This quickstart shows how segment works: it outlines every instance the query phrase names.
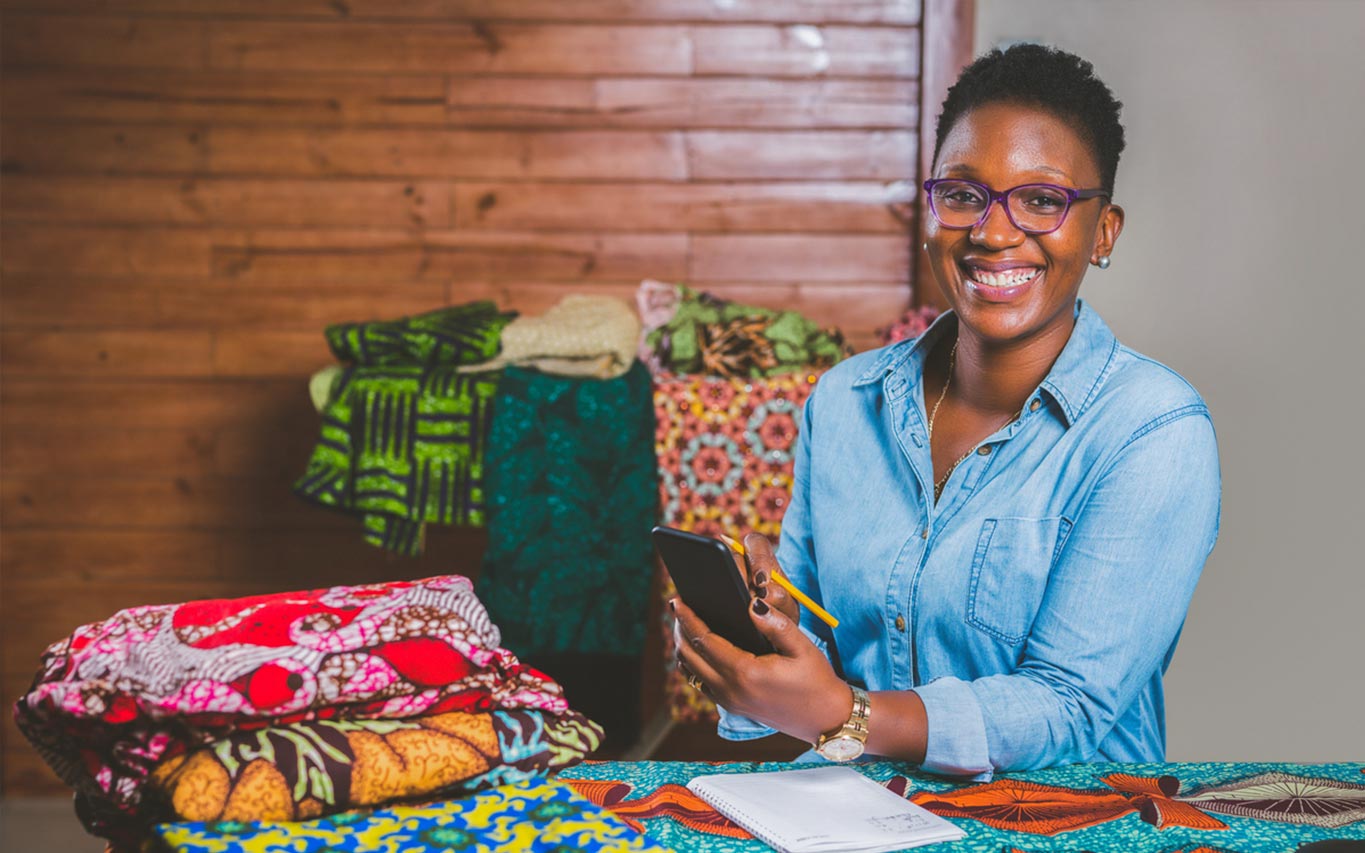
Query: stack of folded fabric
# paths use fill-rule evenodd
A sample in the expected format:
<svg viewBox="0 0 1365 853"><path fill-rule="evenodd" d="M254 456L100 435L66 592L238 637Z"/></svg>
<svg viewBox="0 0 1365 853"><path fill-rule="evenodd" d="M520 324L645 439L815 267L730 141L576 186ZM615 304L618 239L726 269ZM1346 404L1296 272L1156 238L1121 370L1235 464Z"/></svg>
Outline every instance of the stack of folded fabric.
<svg viewBox="0 0 1365 853"><path fill-rule="evenodd" d="M837 331L823 328L797 313L735 303L677 286L646 280L636 295L646 331L641 347L641 358L654 367L655 438L661 523L705 535L723 534L739 538L756 531L776 542L791 491L793 471L792 451L799 427L801 409L822 372L851 352ZM671 610L662 606L665 699L671 718L684 722L713 721L718 717L713 702L688 686L676 668ZM661 572L659 587L663 602L677 594L667 574Z"/></svg>
<svg viewBox="0 0 1365 853"><path fill-rule="evenodd" d="M134 608L81 628L46 651L33 687L14 708L18 725L56 772L77 791L77 813L89 830L133 850L157 823L186 820L215 822L294 821L417 800L437 799L531 779L580 761L601 743L601 728L568 708L559 685L500 647L500 636L465 577L437 577L428 580Z"/></svg>

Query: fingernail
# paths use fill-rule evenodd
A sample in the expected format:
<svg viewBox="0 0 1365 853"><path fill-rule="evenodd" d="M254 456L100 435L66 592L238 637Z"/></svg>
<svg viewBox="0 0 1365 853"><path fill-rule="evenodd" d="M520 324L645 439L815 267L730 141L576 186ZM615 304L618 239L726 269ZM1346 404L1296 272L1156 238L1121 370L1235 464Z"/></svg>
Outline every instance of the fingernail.
<svg viewBox="0 0 1365 853"><path fill-rule="evenodd" d="M769 612L769 606L760 598L754 600L752 607L754 612L760 616L765 615Z"/></svg>
<svg viewBox="0 0 1365 853"><path fill-rule="evenodd" d="M676 603L677 601L675 597L674 599L669 599L668 604L670 610L676 612Z"/></svg>
<svg viewBox="0 0 1365 853"><path fill-rule="evenodd" d="M768 581L768 577L766 572L760 570L753 575L753 583L757 586L762 586L766 585Z"/></svg>
<svg viewBox="0 0 1365 853"><path fill-rule="evenodd" d="M754 595L759 599L765 598L769 588L765 585L759 585L754 590Z"/></svg>

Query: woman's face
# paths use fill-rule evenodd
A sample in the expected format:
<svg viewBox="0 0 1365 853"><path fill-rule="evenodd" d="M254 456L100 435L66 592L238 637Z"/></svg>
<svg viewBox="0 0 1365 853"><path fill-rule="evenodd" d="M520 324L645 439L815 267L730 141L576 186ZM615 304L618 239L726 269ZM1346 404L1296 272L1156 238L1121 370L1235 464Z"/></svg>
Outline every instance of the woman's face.
<svg viewBox="0 0 1365 853"><path fill-rule="evenodd" d="M1048 234L1029 234L1015 227L999 203L991 203L986 219L971 229L946 229L930 214L926 231L930 266L951 307L957 312L963 325L982 339L999 343L1024 342L1041 335L1069 335L1075 298L1089 263L1110 252L1122 226L1123 210L1100 198L1073 201L1061 227ZM1092 189L1100 186L1099 166L1090 148L1069 124L1043 109L1022 105L1000 103L983 105L959 117L941 146L934 177L968 179L998 191L1029 183L1048 183L1076 189Z"/></svg>

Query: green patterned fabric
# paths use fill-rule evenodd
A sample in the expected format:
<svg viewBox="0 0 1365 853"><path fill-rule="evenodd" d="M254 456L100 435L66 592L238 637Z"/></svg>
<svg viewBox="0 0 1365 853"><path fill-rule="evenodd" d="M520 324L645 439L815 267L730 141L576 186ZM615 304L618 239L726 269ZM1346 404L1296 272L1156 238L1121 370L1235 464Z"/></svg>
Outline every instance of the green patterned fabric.
<svg viewBox="0 0 1365 853"><path fill-rule="evenodd" d="M943 853L1050 853L1117 850L1126 853L1289 853L1310 842L1332 840L1365 841L1365 764L1209 763L1128 764L1081 764L1027 772L999 774L989 783L960 783L919 773L911 766L890 761L850 765L873 780L956 824L967 833L964 839L931 847ZM757 853L768 850L682 786L698 775L808 769L820 765L805 763L588 762L566 771L559 777L660 843L698 853Z"/></svg>
<svg viewBox="0 0 1365 853"><path fill-rule="evenodd" d="M445 365L474 364L489 360L499 352L501 331L517 315L513 312L500 312L493 302L484 300L468 303L397 320L338 324L328 327L325 334L332 351L339 361L369 366L406 365Z"/></svg>
<svg viewBox="0 0 1365 853"><path fill-rule="evenodd" d="M678 284L678 300L672 317L648 333L646 341L652 360L659 368L673 373L739 377L771 376L798 370L827 368L853 353L838 330L823 328L795 311L781 311L732 302Z"/></svg>
<svg viewBox="0 0 1365 853"><path fill-rule="evenodd" d="M497 353L499 333L513 315L498 313L490 302L481 302L387 323L345 324L328 328L327 338L338 358L354 362L336 380L322 414L321 434L304 475L294 484L295 492L310 501L361 516L365 542L409 556L422 552L425 522L477 526L484 524L484 445L492 415L489 403L497 388L498 373L458 373L458 365L484 362Z"/></svg>
<svg viewBox="0 0 1365 853"><path fill-rule="evenodd" d="M654 420L650 374L638 361L623 377L607 380L566 378L517 367L507 368L493 404L497 411L487 443L488 543L477 591L502 633L502 643L523 658L542 653L576 652L636 655L643 649L653 555L650 537L658 503L653 446Z"/></svg>

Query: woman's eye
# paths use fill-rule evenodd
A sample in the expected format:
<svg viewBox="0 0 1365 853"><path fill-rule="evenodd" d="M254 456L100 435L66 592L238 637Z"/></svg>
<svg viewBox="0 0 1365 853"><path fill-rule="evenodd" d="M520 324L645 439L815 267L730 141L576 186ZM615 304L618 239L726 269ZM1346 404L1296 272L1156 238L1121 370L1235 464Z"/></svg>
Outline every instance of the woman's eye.
<svg viewBox="0 0 1365 853"><path fill-rule="evenodd" d="M1028 208L1042 212L1055 211L1065 206L1066 202L1064 198L1056 194L1043 192L1030 194L1025 197L1024 202Z"/></svg>
<svg viewBox="0 0 1365 853"><path fill-rule="evenodd" d="M941 198L951 204L966 207L975 206L979 206L983 203L983 199L979 194L966 190L955 190L944 194Z"/></svg>

